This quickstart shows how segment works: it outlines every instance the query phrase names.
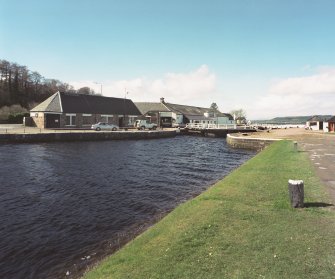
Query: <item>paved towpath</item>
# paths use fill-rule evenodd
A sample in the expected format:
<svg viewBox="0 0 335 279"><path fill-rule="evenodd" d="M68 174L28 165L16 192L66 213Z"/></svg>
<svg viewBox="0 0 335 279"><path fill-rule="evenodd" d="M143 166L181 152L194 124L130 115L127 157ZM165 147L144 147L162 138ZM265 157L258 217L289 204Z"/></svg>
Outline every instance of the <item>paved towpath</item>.
<svg viewBox="0 0 335 279"><path fill-rule="evenodd" d="M330 134L321 132L309 131L302 129L293 128L287 129L273 130L269 132L258 132L251 136L252 137L281 138L286 139L290 139L294 140L298 142L298 149L305 151L307 151L310 159L315 168L317 174L326 187L329 192L333 204L335 205L335 134Z"/></svg>

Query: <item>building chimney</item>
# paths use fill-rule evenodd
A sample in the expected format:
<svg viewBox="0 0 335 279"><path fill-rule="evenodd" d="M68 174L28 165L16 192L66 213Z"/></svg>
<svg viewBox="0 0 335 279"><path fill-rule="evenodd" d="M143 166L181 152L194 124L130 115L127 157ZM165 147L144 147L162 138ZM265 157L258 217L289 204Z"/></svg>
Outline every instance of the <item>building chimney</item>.
<svg viewBox="0 0 335 279"><path fill-rule="evenodd" d="M165 103L165 101L163 97L161 97L160 100L161 103Z"/></svg>

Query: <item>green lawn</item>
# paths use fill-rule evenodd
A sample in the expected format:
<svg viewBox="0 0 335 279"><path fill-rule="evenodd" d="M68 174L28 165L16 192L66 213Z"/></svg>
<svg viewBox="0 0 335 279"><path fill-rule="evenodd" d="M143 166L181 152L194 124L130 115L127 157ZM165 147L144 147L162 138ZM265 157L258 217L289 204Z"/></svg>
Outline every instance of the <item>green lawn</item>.
<svg viewBox="0 0 335 279"><path fill-rule="evenodd" d="M330 203L308 160L306 153L294 151L292 142L282 141L274 144L239 168L198 197L179 206L162 220L84 276L84 278L199 278L203 279L214 278L335 278L335 212L328 207L316 207L312 203ZM290 209L287 186L288 179L303 179L305 183L305 202L311 204L307 209Z"/></svg>

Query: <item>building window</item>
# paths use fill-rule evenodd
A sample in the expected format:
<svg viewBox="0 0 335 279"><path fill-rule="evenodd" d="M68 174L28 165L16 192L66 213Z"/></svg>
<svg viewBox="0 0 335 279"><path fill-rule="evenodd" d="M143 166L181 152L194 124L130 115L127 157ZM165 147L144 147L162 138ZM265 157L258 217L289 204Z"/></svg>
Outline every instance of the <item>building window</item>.
<svg viewBox="0 0 335 279"><path fill-rule="evenodd" d="M82 115L83 119L83 125L87 125L86 126L93 124L91 123L92 121L92 115L90 114L84 114Z"/></svg>
<svg viewBox="0 0 335 279"><path fill-rule="evenodd" d="M66 126L75 126L76 120L76 114L66 114Z"/></svg>
<svg viewBox="0 0 335 279"><path fill-rule="evenodd" d="M108 124L113 124L113 115L101 115L101 122L110 123Z"/></svg>
<svg viewBox="0 0 335 279"><path fill-rule="evenodd" d="M38 113L32 112L30 113L30 117L36 117L36 118L40 115Z"/></svg>
<svg viewBox="0 0 335 279"><path fill-rule="evenodd" d="M133 125L135 122L137 118L137 116L129 116L128 121L128 125Z"/></svg>

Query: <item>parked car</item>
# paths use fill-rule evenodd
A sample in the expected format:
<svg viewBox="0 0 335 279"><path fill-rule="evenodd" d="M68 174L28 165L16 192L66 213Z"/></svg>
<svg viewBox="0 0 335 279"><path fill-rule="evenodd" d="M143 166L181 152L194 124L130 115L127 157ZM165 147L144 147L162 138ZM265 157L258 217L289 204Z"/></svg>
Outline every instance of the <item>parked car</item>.
<svg viewBox="0 0 335 279"><path fill-rule="evenodd" d="M153 123L149 123L151 122L148 120L136 120L135 125L134 123L135 128L137 128L139 130L149 129L150 130L156 130L157 128L157 124Z"/></svg>
<svg viewBox="0 0 335 279"><path fill-rule="evenodd" d="M91 129L98 131L103 130L110 130L115 131L119 129L119 127L113 124L109 124L104 122L98 122L100 123L93 124L91 127Z"/></svg>

